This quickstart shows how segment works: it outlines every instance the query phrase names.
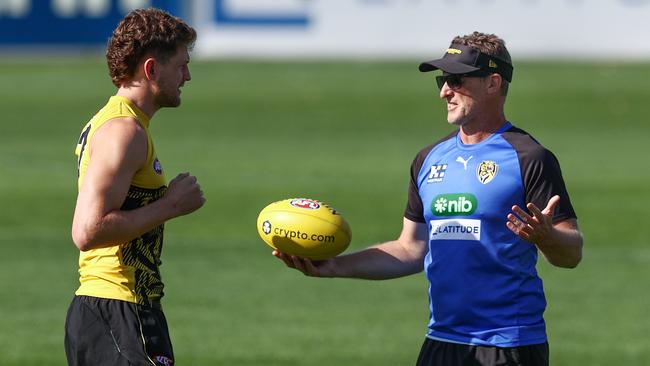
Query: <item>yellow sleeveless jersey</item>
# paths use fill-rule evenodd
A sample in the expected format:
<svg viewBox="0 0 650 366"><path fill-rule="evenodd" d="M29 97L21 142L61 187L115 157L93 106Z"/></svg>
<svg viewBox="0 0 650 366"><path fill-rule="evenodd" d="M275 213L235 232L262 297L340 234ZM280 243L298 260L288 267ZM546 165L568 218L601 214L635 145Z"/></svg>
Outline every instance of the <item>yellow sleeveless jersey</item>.
<svg viewBox="0 0 650 366"><path fill-rule="evenodd" d="M79 262L80 286L75 294L121 300L146 305L163 297L163 286L159 270L163 238L163 224L129 242L117 243L113 246L80 252ZM106 122L112 119L122 117L131 117L136 119L146 132L148 140L147 160L145 165L135 173L121 210L131 210L141 207L162 197L166 189L165 180L161 165L157 158L149 129L149 118L128 99L118 96L112 96L108 102L84 127L75 151L78 161L78 187L81 187L90 158L90 149L95 131Z"/></svg>

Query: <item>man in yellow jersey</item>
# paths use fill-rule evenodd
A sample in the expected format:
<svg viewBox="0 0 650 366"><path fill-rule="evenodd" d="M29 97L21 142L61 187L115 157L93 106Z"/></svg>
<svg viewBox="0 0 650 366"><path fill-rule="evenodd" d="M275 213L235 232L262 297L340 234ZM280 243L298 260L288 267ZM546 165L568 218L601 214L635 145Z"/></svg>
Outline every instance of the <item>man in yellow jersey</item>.
<svg viewBox="0 0 650 366"><path fill-rule="evenodd" d="M83 128L76 150L78 161L78 194L72 226L72 237L80 252L79 263L80 285L69 308L66 321L65 348L69 365L174 365L174 357L166 321L160 305L163 289L159 268L163 237L163 225L167 220L193 212L204 204L205 200L196 178L188 173L178 174L167 186L162 166L158 159L149 128L151 118L160 108L180 106L181 87L190 79L189 53L196 39L196 31L183 21L161 10L151 8L132 11L118 25L108 43L106 55L112 80L118 91L108 102Z"/></svg>

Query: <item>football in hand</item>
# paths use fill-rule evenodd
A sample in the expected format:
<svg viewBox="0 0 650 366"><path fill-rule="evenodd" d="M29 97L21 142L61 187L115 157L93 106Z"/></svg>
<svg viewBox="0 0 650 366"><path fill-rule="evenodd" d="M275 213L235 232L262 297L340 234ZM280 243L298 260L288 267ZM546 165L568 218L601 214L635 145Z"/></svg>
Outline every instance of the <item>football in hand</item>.
<svg viewBox="0 0 650 366"><path fill-rule="evenodd" d="M261 210L257 220L257 229L260 236L269 246L283 253L314 260L321 260L333 257L344 251L348 246L351 240L351 230L345 219L333 208L319 201L305 198L295 198L282 200L269 204Z"/></svg>

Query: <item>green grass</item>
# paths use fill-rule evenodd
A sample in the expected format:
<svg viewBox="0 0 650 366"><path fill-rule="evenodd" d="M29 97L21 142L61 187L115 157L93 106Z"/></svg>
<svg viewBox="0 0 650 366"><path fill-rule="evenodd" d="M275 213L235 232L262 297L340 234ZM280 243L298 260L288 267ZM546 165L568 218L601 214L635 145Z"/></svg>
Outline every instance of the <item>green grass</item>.
<svg viewBox="0 0 650 366"><path fill-rule="evenodd" d="M192 81L184 88L182 108L159 111L152 124L159 154L169 178L186 169L197 175L209 201L197 213L170 222L167 226L162 272L166 287L165 305L179 365L413 365L424 336L428 313L424 275L383 282L307 278L282 266L257 236L254 224L258 211L271 201L293 196L314 197L331 203L346 216L353 229L352 251L398 235L406 196L409 164L417 151L450 131L432 76L417 73L417 60L407 63L298 63L192 62ZM547 320L553 365L650 365L650 293L650 250L646 225L650 218L650 170L646 152L650 137L648 64L518 63L506 109L509 119L535 136L558 155L585 238L584 260L576 270L557 269L540 260L538 267L548 296ZM76 190L76 167L73 151L81 127L114 91L101 59L44 61L0 60L2 115L0 124L0 245L4 250L0 260L0 356L2 365L64 365L63 328L66 311L77 285L77 251L70 239L70 225Z"/></svg>

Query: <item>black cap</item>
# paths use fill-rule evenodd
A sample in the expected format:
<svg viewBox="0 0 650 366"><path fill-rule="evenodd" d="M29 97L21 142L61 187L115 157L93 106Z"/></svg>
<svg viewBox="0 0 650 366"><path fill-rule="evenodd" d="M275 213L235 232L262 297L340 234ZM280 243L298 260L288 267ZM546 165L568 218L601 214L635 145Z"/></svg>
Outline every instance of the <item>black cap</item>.
<svg viewBox="0 0 650 366"><path fill-rule="evenodd" d="M513 66L509 63L493 56L488 55L475 48L460 44L452 43L442 58L435 60L424 62L419 65L419 69L422 73L439 69L448 74L468 74L476 72L495 73L499 73L508 83L512 81Z"/></svg>

